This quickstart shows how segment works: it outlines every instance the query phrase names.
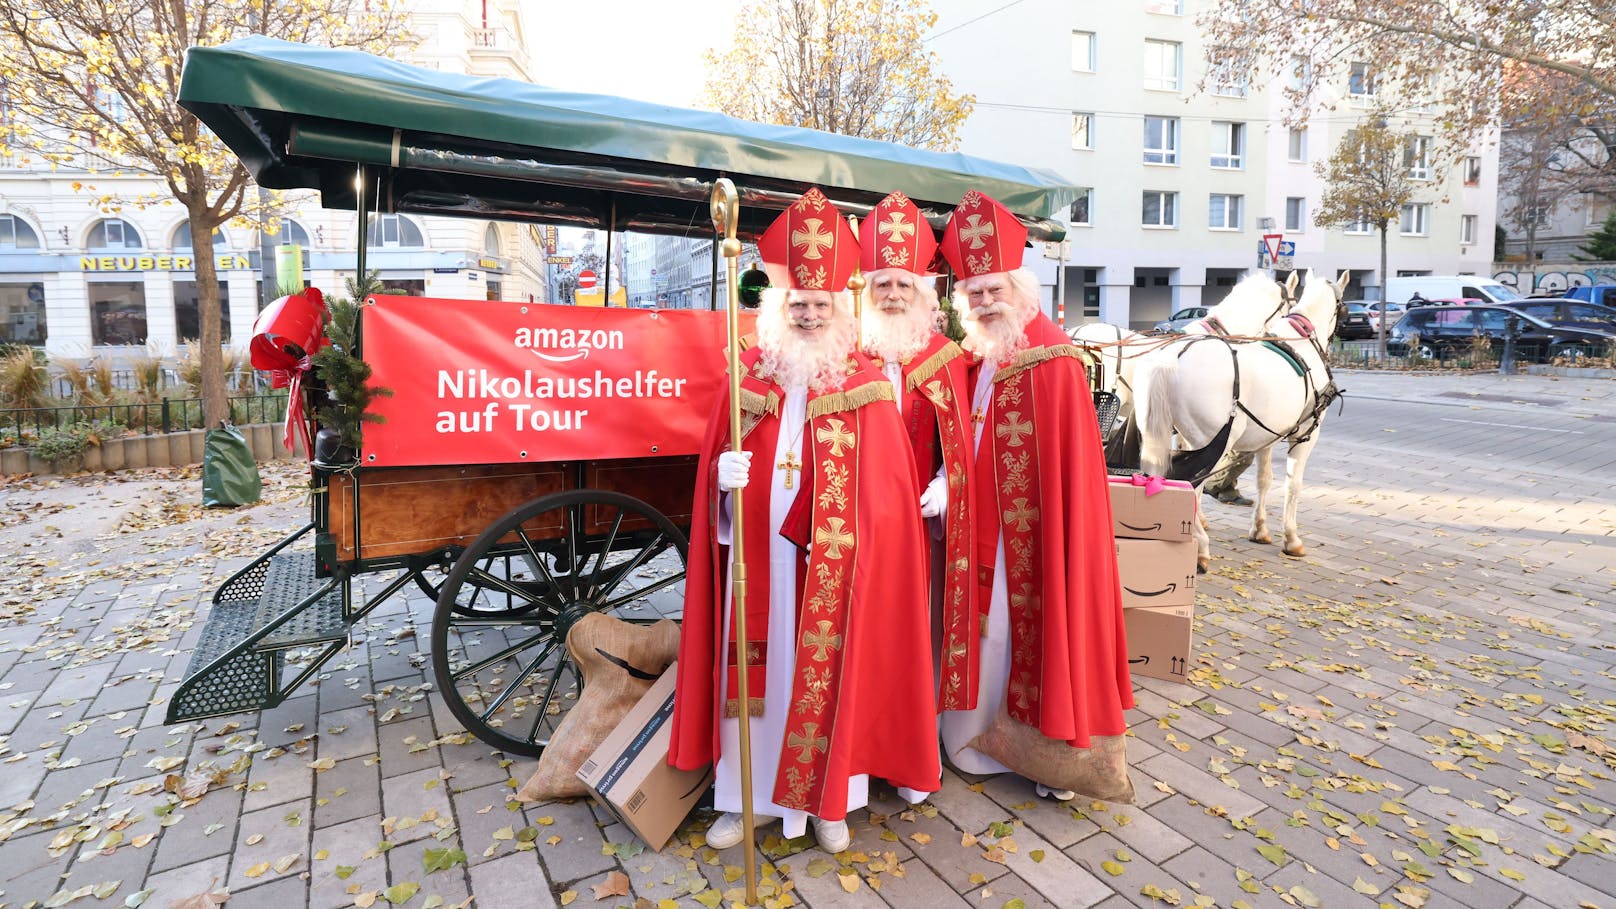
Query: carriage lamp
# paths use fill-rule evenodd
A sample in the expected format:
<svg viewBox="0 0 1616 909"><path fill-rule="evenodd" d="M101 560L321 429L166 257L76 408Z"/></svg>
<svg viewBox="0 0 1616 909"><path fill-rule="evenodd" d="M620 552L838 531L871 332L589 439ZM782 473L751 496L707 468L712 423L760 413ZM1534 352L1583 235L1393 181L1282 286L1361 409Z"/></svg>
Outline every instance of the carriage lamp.
<svg viewBox="0 0 1616 909"><path fill-rule="evenodd" d="M767 274L762 270L759 262L753 262L747 271L743 272L738 279L738 295L740 303L745 306L755 308L760 304L762 290L768 288L770 284Z"/></svg>

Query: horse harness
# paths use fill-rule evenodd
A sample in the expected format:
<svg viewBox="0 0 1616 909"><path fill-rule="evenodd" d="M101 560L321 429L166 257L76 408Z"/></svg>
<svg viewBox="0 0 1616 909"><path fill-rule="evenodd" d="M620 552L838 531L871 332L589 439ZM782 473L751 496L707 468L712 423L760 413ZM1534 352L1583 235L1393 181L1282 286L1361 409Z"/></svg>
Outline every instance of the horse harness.
<svg viewBox="0 0 1616 909"><path fill-rule="evenodd" d="M1282 356L1303 379L1311 401L1304 413L1288 432L1277 431L1267 425L1240 400L1240 368L1235 343L1223 334L1192 336L1179 352L1180 359L1191 345L1199 341L1214 340L1222 341L1230 351L1233 374L1233 404L1229 419L1231 425L1237 412L1242 413L1255 424L1277 438L1300 444L1309 441L1317 431L1328 407L1342 396L1343 392L1334 382L1327 355L1319 341L1316 328L1307 317L1299 313L1291 313L1285 317L1303 338L1309 341L1323 365L1326 381L1322 388L1317 386L1314 372L1305 359L1296 355L1287 345L1265 339L1262 343ZM1297 431L1305 424L1308 429L1298 435Z"/></svg>

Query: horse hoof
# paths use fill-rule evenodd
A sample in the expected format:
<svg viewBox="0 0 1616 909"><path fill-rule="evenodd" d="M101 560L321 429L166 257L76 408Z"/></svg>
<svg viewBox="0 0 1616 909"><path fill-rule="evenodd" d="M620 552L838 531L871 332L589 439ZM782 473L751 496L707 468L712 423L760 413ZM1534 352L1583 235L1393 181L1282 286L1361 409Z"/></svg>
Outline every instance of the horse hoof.
<svg viewBox="0 0 1616 909"><path fill-rule="evenodd" d="M1254 534L1249 537L1250 541L1261 544L1271 544L1273 541L1271 535L1267 533L1261 533L1259 534Z"/></svg>
<svg viewBox="0 0 1616 909"><path fill-rule="evenodd" d="M1305 557L1307 553L1305 547L1306 546L1298 545L1295 548L1287 547L1282 550L1284 555L1294 558L1301 558Z"/></svg>
<svg viewBox="0 0 1616 909"><path fill-rule="evenodd" d="M1197 557L1197 574L1204 574L1208 573L1210 561L1211 560L1208 558Z"/></svg>

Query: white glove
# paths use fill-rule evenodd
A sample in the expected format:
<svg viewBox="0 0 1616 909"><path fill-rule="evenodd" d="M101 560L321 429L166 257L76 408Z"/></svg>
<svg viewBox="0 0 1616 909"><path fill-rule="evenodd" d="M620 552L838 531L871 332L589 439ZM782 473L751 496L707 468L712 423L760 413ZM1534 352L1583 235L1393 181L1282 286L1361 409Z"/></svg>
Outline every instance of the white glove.
<svg viewBox="0 0 1616 909"><path fill-rule="evenodd" d="M721 490L726 492L745 487L748 483L751 452L742 452L724 451L719 456L717 466L718 483Z"/></svg>
<svg viewBox="0 0 1616 909"><path fill-rule="evenodd" d="M944 477L939 476L934 478L928 485L920 497L920 508L922 517L927 518L938 517L946 511L948 499L947 485Z"/></svg>

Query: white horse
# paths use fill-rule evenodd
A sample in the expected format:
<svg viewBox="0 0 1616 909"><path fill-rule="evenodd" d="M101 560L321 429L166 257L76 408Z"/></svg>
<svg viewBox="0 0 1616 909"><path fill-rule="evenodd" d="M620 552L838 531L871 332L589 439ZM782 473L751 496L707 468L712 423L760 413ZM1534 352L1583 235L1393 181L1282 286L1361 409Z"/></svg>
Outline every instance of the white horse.
<svg viewBox="0 0 1616 909"><path fill-rule="evenodd" d="M1213 338L1186 338L1139 358L1134 375L1136 421L1141 430L1141 467L1146 474L1169 475L1176 432L1180 451L1200 451L1206 464L1231 451L1256 452L1259 463L1257 499L1249 538L1255 542L1271 543L1264 511L1273 477L1271 450L1278 441L1287 440L1287 480L1284 507L1284 554L1300 558L1306 551L1297 528L1296 509L1308 457L1317 439L1328 406L1339 393L1334 386L1324 346L1336 329L1347 272L1334 283L1310 273L1298 304L1272 331L1280 339L1273 342L1231 342ZM1203 572L1211 562L1207 529L1197 521L1198 563Z"/></svg>
<svg viewBox="0 0 1616 909"><path fill-rule="evenodd" d="M1295 273L1283 288L1266 274L1259 272L1245 278L1202 318L1183 328L1183 335L1224 335L1236 337L1261 337L1283 322L1287 309L1286 301L1296 286ZM1125 423L1133 409L1133 375L1138 358L1167 342L1163 335L1137 332L1104 322L1094 322L1079 327L1069 332L1072 339L1088 349L1097 362L1096 390L1110 392L1119 398L1118 423Z"/></svg>

